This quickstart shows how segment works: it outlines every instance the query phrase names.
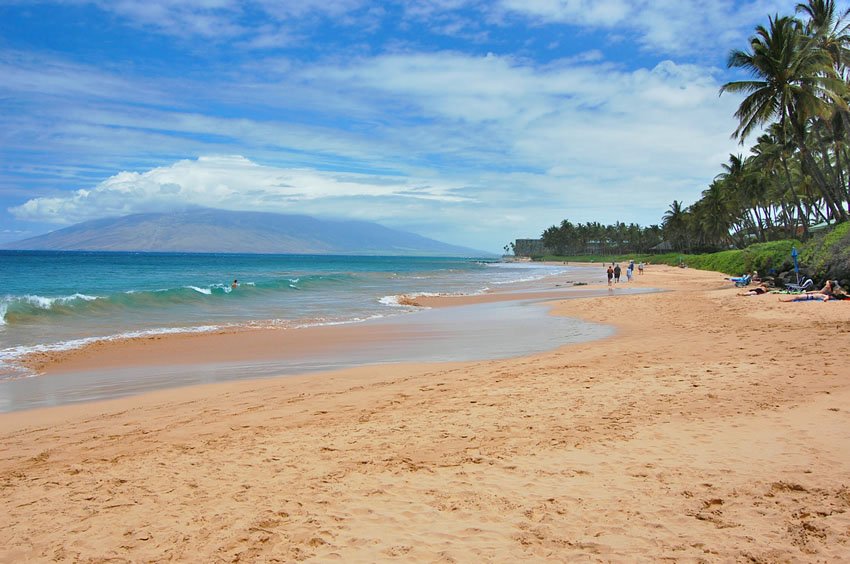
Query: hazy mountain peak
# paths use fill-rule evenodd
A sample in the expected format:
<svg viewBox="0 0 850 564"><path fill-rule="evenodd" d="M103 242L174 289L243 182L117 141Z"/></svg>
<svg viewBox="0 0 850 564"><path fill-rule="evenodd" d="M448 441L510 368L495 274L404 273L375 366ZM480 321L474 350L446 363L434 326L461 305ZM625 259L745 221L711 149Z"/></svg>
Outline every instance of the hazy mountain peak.
<svg viewBox="0 0 850 564"><path fill-rule="evenodd" d="M304 215L257 212L241 212L202 208L170 213L147 213L88 221L42 235L3 245L8 249L51 250L201 252L316 254L471 256L485 256L489 253L447 244L412 233L388 228L375 223L363 221L321 219Z"/></svg>

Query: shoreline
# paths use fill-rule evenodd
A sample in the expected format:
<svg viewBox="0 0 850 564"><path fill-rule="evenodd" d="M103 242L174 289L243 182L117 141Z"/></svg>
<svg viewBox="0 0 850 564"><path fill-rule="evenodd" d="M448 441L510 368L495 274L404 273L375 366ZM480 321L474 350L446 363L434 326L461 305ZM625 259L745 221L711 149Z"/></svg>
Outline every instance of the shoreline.
<svg viewBox="0 0 850 564"><path fill-rule="evenodd" d="M374 319L310 326L250 328L246 327L224 328L203 332L190 331L100 340L72 349L31 353L21 359L19 364L35 372L49 375L63 372L130 365L147 366L160 364L166 358L165 363L192 364L198 361L194 351L203 347L205 356L210 355L220 360L236 360L249 357L274 358L270 351L280 344L289 345L305 350L315 349L330 335L341 340L341 344L357 345L373 341L391 339L393 330L381 326L390 323L405 324L407 315L416 315L429 308L444 308L512 301L573 299L581 297L571 287L553 288L547 290L507 292L493 292L463 295L431 295L406 298L406 304L423 310ZM599 291L602 287L583 286L582 289Z"/></svg>
<svg viewBox="0 0 850 564"><path fill-rule="evenodd" d="M201 325L180 327L164 326L155 328L131 329L113 334L75 337L68 340L40 345L27 345L13 346L6 350L10 355L4 360L10 380L55 372L60 365L65 365L70 359L72 368L79 364L78 358L122 348L133 348L140 343L187 340L212 341L221 340L223 335L251 334L252 340L270 340L269 336L289 332L318 332L339 327L361 327L374 321L399 319L421 307L417 300L433 297L457 299L456 304L463 304L465 298L491 294L498 296L515 292L526 292L530 297L539 290L541 284L546 285L548 279L557 280L560 275L516 281L502 286L497 283L494 289L485 288L468 294L460 293L435 294L414 292L384 296L377 301L383 305L368 316L334 319L331 311L331 321L313 321L308 318L299 320L255 319L242 322L221 324L215 321L203 321ZM103 366L115 366L126 363L123 358L120 362L105 362ZM453 303L447 301L442 305L433 305L428 307L444 307ZM503 301L510 298L484 299L484 301ZM301 345L308 339L299 339ZM547 287L548 291L555 289Z"/></svg>
<svg viewBox="0 0 850 564"><path fill-rule="evenodd" d="M850 500L845 477L850 474L850 373L842 344L850 331L850 308L840 302L780 303L771 296L741 297L719 274L654 266L635 283L671 291L553 301L553 313L618 327L614 336L517 358L456 363L367 366L325 374L197 386L98 403L0 415L0 475L9 525L0 532L0 561L34 558L216 559L473 560L675 559L679 560L836 561L850 557Z"/></svg>
<svg viewBox="0 0 850 564"><path fill-rule="evenodd" d="M355 324L289 329L274 329L188 334L104 342L76 350L31 356L27 366L41 375L0 383L0 413L108 399L213 382L284 377L364 366L409 363L458 362L519 357L551 350L569 343L599 339L613 331L608 325L587 323L570 317L550 315L551 302L600 294L598 289L553 288L466 296L428 296L418 312Z"/></svg>
<svg viewBox="0 0 850 564"><path fill-rule="evenodd" d="M277 262L262 268L250 261L242 265L251 280L243 280L244 289L235 293L212 282L204 275L179 274L174 280L147 281L144 267L126 283L94 285L84 293L51 290L49 284L28 290L15 287L0 303L0 382L32 375L19 361L25 358L38 369L39 358L59 357L66 351L77 351L89 345L100 347L106 343L187 334L234 332L246 330L351 325L370 320L396 316L413 308L395 305L402 292L459 294L484 292L490 286L500 287L530 283L563 270L545 265L515 266L484 263L469 259L397 260L373 257L353 261L348 272L333 260L292 264L292 273L277 271ZM198 260L201 271L210 265ZM399 272L384 272L388 267Z"/></svg>
<svg viewBox="0 0 850 564"><path fill-rule="evenodd" d="M422 351L412 351L410 340L431 339L430 335L448 333L456 322L470 323L470 319L444 320L427 310L468 307L467 316L480 317L473 306L565 299L599 292L600 287L581 282L563 281L561 276L551 276L540 279L516 282L484 291L467 294L410 293L393 296L407 311L382 313L366 319L310 325L238 325L198 330L153 331L140 335L81 339L82 344L67 348L50 348L25 353L9 365L21 372L21 376L0 380L0 412L31 408L10 406L4 386L11 383L59 375L86 374L98 371L135 369L139 378L144 377L140 369L161 370L194 367L217 372L216 381L230 379L219 375L224 371L244 371L250 365L267 364L260 377L330 370L363 364L410 361L428 362ZM381 353L370 356L356 353L376 344L394 344L399 350L398 354ZM485 358L502 358L507 355L492 351L473 358L457 353L443 360L481 360ZM541 351L543 347L530 345L527 351L514 349L517 356ZM579 280L590 279L590 269L578 274ZM323 362L321 358L334 358L334 363ZM508 316L497 321L511 323ZM344 357L355 357L351 362L344 362ZM106 377L99 386L106 387ZM197 384L196 379L185 385ZM245 379L242 375L231 379ZM327 368L315 368L326 364Z"/></svg>

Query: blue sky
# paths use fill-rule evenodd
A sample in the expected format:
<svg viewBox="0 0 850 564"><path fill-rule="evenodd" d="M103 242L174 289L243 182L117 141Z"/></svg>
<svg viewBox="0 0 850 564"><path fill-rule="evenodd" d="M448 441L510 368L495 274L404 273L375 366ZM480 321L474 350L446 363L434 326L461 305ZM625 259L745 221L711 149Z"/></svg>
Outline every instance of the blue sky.
<svg viewBox="0 0 850 564"><path fill-rule="evenodd" d="M717 94L721 84L735 78L724 66L730 49L743 48L755 25L766 24L768 14L793 14L795 0L426 0L415 2L370 2L358 0L59 0L51 2L0 0L0 243L25 238L88 219L196 206L366 219L452 243L494 252L515 238L533 237L562 220L657 224L673 199L693 204L731 153L744 150L731 137L738 97Z"/></svg>

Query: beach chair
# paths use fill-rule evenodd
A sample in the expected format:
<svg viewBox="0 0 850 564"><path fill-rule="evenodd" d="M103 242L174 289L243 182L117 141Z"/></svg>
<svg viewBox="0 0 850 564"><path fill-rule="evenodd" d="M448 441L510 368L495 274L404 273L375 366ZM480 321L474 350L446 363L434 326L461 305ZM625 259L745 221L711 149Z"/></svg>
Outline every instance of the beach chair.
<svg viewBox="0 0 850 564"><path fill-rule="evenodd" d="M801 283L791 283L785 284L785 289L793 293L798 293L810 290L814 285L813 280L809 278Z"/></svg>
<svg viewBox="0 0 850 564"><path fill-rule="evenodd" d="M749 285L751 281L752 276L748 274L743 276L729 279L735 282L736 287L743 287Z"/></svg>

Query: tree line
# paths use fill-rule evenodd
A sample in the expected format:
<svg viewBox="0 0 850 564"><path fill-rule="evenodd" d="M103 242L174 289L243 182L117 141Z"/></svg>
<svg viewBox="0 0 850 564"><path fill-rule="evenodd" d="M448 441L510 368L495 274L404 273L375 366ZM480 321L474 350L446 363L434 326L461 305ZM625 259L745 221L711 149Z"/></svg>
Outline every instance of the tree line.
<svg viewBox="0 0 850 564"><path fill-rule="evenodd" d="M747 154L732 154L697 202L687 207L675 199L663 216L661 225L646 228L618 223L610 227L592 223L573 225L567 220L544 231L544 244L556 252L588 250L588 241L605 249L600 252L644 252L651 241L667 240L675 250L701 252L744 247L754 243L783 239L807 239L813 226L840 223L850 219L850 73L850 25L847 21L850 10L838 11L834 0L811 0L797 4L795 16L769 16L767 26L757 26L747 48L731 51L727 67L747 72L749 79L728 82L721 87L720 94L733 93L746 95L735 113L739 124L732 135L743 144L755 133L759 133Z"/></svg>
<svg viewBox="0 0 850 564"><path fill-rule="evenodd" d="M603 225L597 222L592 222L575 224L565 219L559 226L552 226L543 232L542 237L545 246L555 254L564 256L571 255L618 254L633 252L638 253L646 253L663 241L663 230L658 224L645 227L632 223L628 224L618 222L612 225Z"/></svg>

